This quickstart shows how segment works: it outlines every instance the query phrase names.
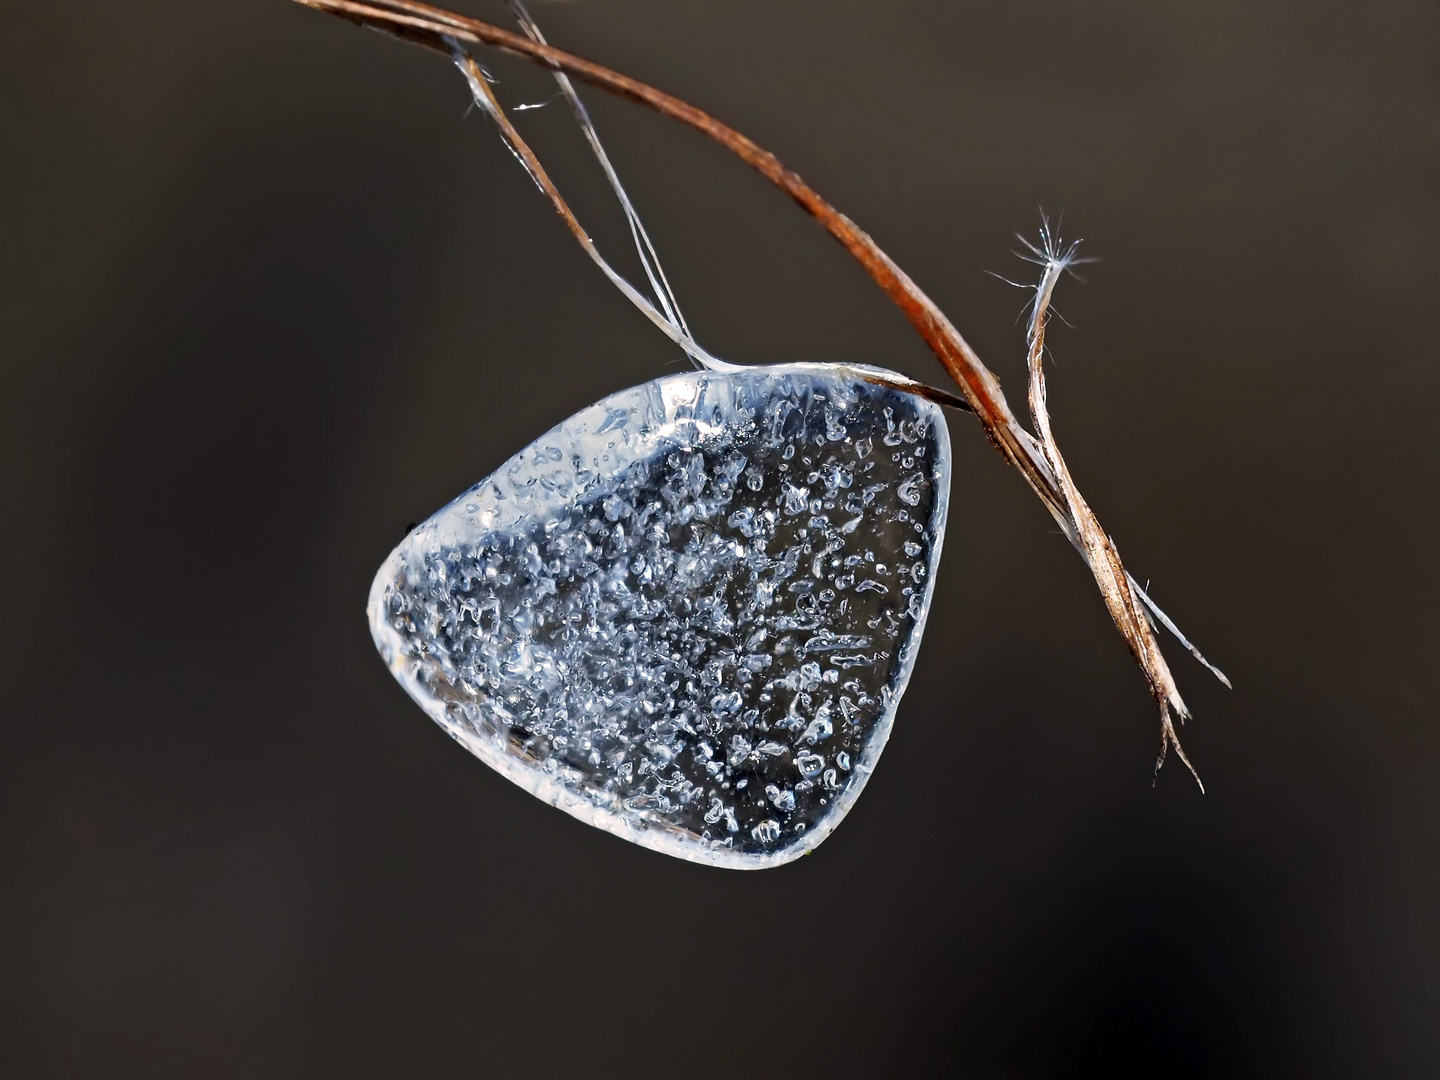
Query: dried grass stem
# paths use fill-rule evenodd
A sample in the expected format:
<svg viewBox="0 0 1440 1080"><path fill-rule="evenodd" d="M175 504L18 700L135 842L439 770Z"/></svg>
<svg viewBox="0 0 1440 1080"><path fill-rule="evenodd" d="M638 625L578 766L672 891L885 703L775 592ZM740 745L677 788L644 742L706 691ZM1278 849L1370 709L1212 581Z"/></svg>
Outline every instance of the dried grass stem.
<svg viewBox="0 0 1440 1080"><path fill-rule="evenodd" d="M1025 430L1015 417L995 377L936 304L905 274L872 238L772 154L741 133L687 102L611 69L501 27L410 0L296 0L305 5L453 56L457 43L485 45L518 55L650 108L694 128L724 146L789 195L847 249L906 316L955 382L966 405L976 414L993 446L1018 470L1086 560L1114 622L1146 678L1161 715L1161 748L1157 769L1171 745L1189 767L1175 731L1172 714L1183 720L1189 715L1155 638L1147 607L1191 651L1200 656L1128 575L1115 547L1080 494L1055 443L1046 406L1043 364L1045 323L1057 279L1074 260L1055 250L1046 231L1042 274L1029 333L1029 404L1038 437ZM498 106L477 68L466 72L473 83L477 78L506 137L581 243L595 256L593 245ZM688 332L681 344L691 351Z"/></svg>

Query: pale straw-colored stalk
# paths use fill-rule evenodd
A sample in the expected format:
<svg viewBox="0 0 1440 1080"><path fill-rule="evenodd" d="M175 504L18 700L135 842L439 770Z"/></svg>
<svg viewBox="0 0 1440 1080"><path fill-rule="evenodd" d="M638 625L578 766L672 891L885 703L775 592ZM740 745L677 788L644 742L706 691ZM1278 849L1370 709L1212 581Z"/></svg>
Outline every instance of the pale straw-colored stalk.
<svg viewBox="0 0 1440 1080"><path fill-rule="evenodd" d="M1147 680L1161 717L1161 744L1157 771L1171 746L1194 773L1178 739L1174 721L1190 717L1155 637L1153 620L1158 621L1227 686L1230 682L1192 646L1125 569L1116 548L1079 492L1055 442L1047 407L1043 364L1046 320L1057 279L1075 260L1073 247L1062 251L1045 228L1036 254L1042 269L1028 333L1029 402L1035 435L1018 423L994 375L941 310L868 235L768 151L734 129L676 97L613 70L547 44L522 7L518 11L524 34L410 0L295 0L308 6L444 53L462 68L476 101L495 120L503 136L582 246L623 293L698 363L721 370L731 366L700 349L684 323L654 253L568 79L561 85L623 204L659 307L647 300L605 262L499 104L482 71L463 49L480 44L515 54L648 107L699 130L730 150L794 199L837 239L902 311L936 355L959 389L960 398L904 379L896 387L973 411L996 450L1022 475L1088 564L1110 615Z"/></svg>

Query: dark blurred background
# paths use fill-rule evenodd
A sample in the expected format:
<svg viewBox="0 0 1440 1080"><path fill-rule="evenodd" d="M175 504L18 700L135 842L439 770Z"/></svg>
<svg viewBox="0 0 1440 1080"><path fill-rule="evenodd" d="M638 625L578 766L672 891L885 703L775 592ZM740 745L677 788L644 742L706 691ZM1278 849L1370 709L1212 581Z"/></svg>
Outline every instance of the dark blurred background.
<svg viewBox="0 0 1440 1080"><path fill-rule="evenodd" d="M1034 275L1010 254L1048 211L1100 261L1059 291L1051 406L1075 475L1138 576L1236 684L1228 693L1173 646L1168 651L1197 719L1182 732L1208 795L1172 759L1151 788L1158 727L1145 688L1080 562L967 416L952 416L957 458L950 533L927 640L882 766L845 824L812 858L758 875L705 869L635 848L548 808L462 752L411 703L376 658L362 610L373 572L404 532L552 425L605 394L680 368L675 350L604 283L513 163L443 59L278 0L11 0L0 40L0 447L3 451L3 746L0 750L0 1069L6 1076L813 1076L1440 1076L1440 739L1434 695L1437 353L1433 326L1440 251L1440 9L1418 0L1033 3L1028 0L536 0L551 40L696 101L774 150L874 236L947 310L1023 404L1021 293L995 278ZM785 198L699 135L592 90L586 94L703 343L738 362L847 358L943 379L924 346L845 254ZM623 224L560 103L518 117L601 244L632 273ZM506 103L542 102L554 91L543 72L491 55ZM455 0L472 14L505 20L499 0Z"/></svg>

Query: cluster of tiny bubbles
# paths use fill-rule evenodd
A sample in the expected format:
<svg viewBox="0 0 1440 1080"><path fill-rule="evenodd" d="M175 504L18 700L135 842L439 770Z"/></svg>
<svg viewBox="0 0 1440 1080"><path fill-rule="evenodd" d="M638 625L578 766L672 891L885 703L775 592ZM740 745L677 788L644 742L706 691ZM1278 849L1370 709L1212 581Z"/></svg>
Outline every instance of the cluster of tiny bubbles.
<svg viewBox="0 0 1440 1080"><path fill-rule="evenodd" d="M844 817L883 747L918 645L943 536L949 477L949 441L938 408L912 396L811 364L671 376L615 395L573 416L410 534L382 568L372 593L370 618L380 652L415 699L465 746L522 786L582 819L649 847L720 866L772 864L808 852Z"/></svg>

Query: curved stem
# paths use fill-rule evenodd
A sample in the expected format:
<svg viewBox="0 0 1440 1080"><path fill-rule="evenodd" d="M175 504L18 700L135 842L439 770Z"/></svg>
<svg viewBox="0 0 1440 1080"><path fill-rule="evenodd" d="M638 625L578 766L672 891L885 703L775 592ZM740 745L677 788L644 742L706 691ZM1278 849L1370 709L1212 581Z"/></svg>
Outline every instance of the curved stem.
<svg viewBox="0 0 1440 1080"><path fill-rule="evenodd" d="M1022 475L1088 564L1116 625L1149 683L1162 715L1162 748L1173 740L1169 708L1184 718L1188 713L1151 633L1143 596L1119 560L1119 554L1076 489L1049 433L1048 415L1035 417L1042 429L1039 440L1018 423L995 377L942 311L867 234L776 157L743 134L683 100L609 68L500 27L411 0L295 0L308 6L425 46L451 57L458 42L481 44L521 56L648 107L697 130L730 150L787 194L837 239L899 308L942 363L995 447ZM1032 390L1043 404L1043 375L1037 374L1044 331L1031 337Z"/></svg>

